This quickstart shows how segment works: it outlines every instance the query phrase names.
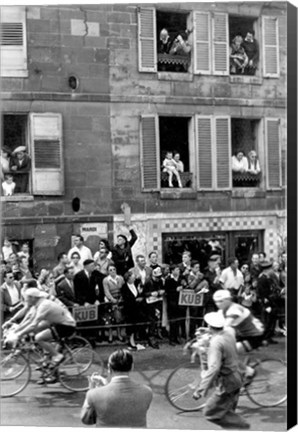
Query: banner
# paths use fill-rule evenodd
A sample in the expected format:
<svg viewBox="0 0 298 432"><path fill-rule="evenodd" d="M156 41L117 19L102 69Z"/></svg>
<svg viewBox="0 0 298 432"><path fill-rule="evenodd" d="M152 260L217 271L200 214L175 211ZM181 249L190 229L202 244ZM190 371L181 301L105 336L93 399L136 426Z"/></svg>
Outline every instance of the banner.
<svg viewBox="0 0 298 432"><path fill-rule="evenodd" d="M74 307L72 312L74 319L78 322L92 321L97 320L98 316L98 306L96 305L91 305L86 307L82 306Z"/></svg>
<svg viewBox="0 0 298 432"><path fill-rule="evenodd" d="M84 238L85 241L90 236L97 236L101 238L107 238L108 234L108 227L107 223L85 223L80 225L80 233Z"/></svg>
<svg viewBox="0 0 298 432"><path fill-rule="evenodd" d="M196 293L192 290L184 290L180 291L179 299L179 303L178 304L182 306L202 306L203 304L204 294L200 294Z"/></svg>

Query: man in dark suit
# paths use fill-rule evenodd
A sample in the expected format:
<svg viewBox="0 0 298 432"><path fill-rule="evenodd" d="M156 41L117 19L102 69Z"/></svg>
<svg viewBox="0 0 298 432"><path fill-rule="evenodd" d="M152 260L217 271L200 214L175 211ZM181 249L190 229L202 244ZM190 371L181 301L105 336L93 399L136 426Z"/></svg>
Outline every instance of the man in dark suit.
<svg viewBox="0 0 298 432"><path fill-rule="evenodd" d="M75 270L74 265L68 265L64 271L64 274L65 278L58 284L56 288L57 298L63 303L71 310L74 306L78 306L75 296L74 288L74 284L73 280L75 275Z"/></svg>
<svg viewBox="0 0 298 432"><path fill-rule="evenodd" d="M110 355L108 362L108 368L111 379L107 385L103 377L97 376L92 376L90 382L90 389L87 393L81 414L81 419L84 424L96 424L97 427L114 427L143 428L147 426L147 412L150 406L152 399L152 392L151 388L143 384L139 384L130 378L129 373L133 367L133 358L131 353L125 349L119 349ZM88 421L87 414L89 410L93 411L96 417L92 421Z"/></svg>
<svg viewBox="0 0 298 432"><path fill-rule="evenodd" d="M25 193L29 191L28 189L29 177L29 173L31 169L31 157L25 152L27 151L25 146L19 146L12 152L12 156L10 160L10 169L13 173L16 185L15 189L15 193Z"/></svg>

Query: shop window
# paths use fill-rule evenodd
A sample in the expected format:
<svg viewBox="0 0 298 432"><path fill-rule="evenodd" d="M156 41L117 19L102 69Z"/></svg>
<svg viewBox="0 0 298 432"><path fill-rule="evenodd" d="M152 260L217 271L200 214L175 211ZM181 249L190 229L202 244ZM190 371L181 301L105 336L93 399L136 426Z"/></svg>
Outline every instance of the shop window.
<svg viewBox="0 0 298 432"><path fill-rule="evenodd" d="M189 34L187 28L187 19L188 15L184 13L165 12L157 11L156 14L156 28L157 32L156 36L157 46L157 71L178 72L187 72L190 63L191 47L189 40Z"/></svg>
<svg viewBox="0 0 298 432"><path fill-rule="evenodd" d="M221 233L211 232L209 233L171 233L162 235L163 253L163 262L169 264L176 264L182 262L182 253L187 250L191 252L192 259L200 262L201 270L204 271L207 266L208 258L211 254L216 254L220 255L222 264L226 262L226 248L227 244L226 239L226 233Z"/></svg>
<svg viewBox="0 0 298 432"><path fill-rule="evenodd" d="M190 118L181 117L163 117L162 115L159 119L159 133L160 149L161 171L161 187L179 187L188 188L192 186L192 174L189 170L189 141L188 134Z"/></svg>
<svg viewBox="0 0 298 432"><path fill-rule="evenodd" d="M233 187L258 187L260 184L262 174L262 170L259 159L258 146L259 128L260 120L238 119L233 118L231 121L232 156Z"/></svg>
<svg viewBox="0 0 298 432"><path fill-rule="evenodd" d="M62 119L60 114L49 113L45 114L36 113L32 113L28 115L20 114L3 114L2 119L1 170L2 193L7 199L13 196L40 195L61 195L63 191L62 127Z"/></svg>

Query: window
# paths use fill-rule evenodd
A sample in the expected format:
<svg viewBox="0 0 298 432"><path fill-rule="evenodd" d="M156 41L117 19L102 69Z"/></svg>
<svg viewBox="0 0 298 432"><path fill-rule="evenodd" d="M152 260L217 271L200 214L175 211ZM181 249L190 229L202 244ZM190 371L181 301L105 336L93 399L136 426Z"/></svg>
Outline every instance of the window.
<svg viewBox="0 0 298 432"><path fill-rule="evenodd" d="M212 191L229 190L236 188L260 187L270 189L279 189L282 184L282 158L280 132L280 120L276 118L253 119L241 118L231 118L227 116L215 116L197 115L190 117L160 115L142 115L140 125L140 140L141 172L142 188L144 192L158 191L170 187L168 174L163 172L163 163L166 153L170 151L179 153L180 159L184 165L185 176L181 175L184 190ZM251 157L256 154L257 158L251 158L251 162L247 161L246 171L250 170L251 172L235 172L233 158L239 149L246 157L252 151ZM173 176L173 189L179 187L179 183ZM259 172L252 172L257 167Z"/></svg>
<svg viewBox="0 0 298 432"><path fill-rule="evenodd" d="M9 7L1 7L1 43L0 47L1 57L0 61L1 69L1 77L28 77L27 62L26 24L26 14L24 6L11 6Z"/></svg>
<svg viewBox="0 0 298 432"><path fill-rule="evenodd" d="M20 114L4 114L2 118L3 127L1 151L2 187L3 194L7 196L16 195L61 195L63 192L63 170L62 147L62 119L60 114L50 113L43 114L39 113L32 113L28 115ZM15 186L7 186L7 184L15 183Z"/></svg>
<svg viewBox="0 0 298 432"><path fill-rule="evenodd" d="M256 187L260 186L262 173L264 170L260 163L258 150L259 136L260 120L254 120L238 118L232 118L231 123L232 149L232 163L233 183L233 187Z"/></svg>
<svg viewBox="0 0 298 432"><path fill-rule="evenodd" d="M139 72L185 72L203 75L216 75L229 76L231 71L230 58L231 43L239 33L244 40L248 31L254 31L259 53L257 64L257 68L245 64L243 71L238 69L232 71L232 75L254 75L268 77L279 77L279 51L278 18L269 16L257 17L236 16L221 12L195 11L191 13L163 11L153 8L140 7L138 11L138 30ZM189 42L191 49L189 53L181 55L158 52L161 31L167 28L170 38L174 40L178 33L182 35L184 40ZM246 50L252 52L252 45L246 42Z"/></svg>

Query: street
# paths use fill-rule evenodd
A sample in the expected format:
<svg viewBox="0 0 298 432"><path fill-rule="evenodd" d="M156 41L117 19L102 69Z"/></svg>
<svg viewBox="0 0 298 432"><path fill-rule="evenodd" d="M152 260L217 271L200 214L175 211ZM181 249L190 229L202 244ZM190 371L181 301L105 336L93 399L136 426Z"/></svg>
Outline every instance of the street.
<svg viewBox="0 0 298 432"><path fill-rule="evenodd" d="M135 369L132 375L137 381L145 383L152 387L154 394L153 401L148 414L148 428L158 429L221 430L219 426L214 425L205 420L201 412L180 413L168 403L164 394L164 384L172 369L187 359L182 355L182 346L173 347L164 342L159 350L148 349L134 353ZM17 396L1 400L1 426L53 426L82 427L80 420L80 411L84 398L84 393L71 393L62 387L59 383L45 387L38 386L35 382L31 381L25 390ZM281 431L286 430L286 404L272 408L258 408L243 394L240 398L238 412L246 418L251 425L251 430L270 431ZM260 356L264 354L274 358L285 358L285 351L286 339L278 336L279 345L270 345L260 351ZM110 353L115 349L116 345L96 347L97 352L106 361Z"/></svg>

